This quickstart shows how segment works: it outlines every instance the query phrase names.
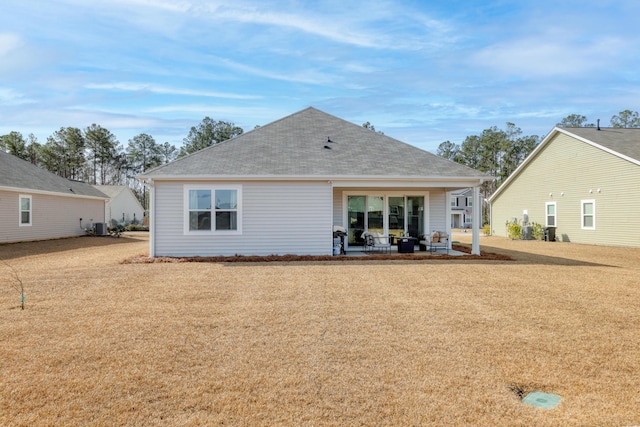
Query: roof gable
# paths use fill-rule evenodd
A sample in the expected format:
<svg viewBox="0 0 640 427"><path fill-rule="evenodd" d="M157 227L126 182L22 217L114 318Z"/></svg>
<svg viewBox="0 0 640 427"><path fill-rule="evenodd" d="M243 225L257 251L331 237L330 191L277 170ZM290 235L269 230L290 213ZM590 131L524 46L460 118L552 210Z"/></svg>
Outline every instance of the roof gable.
<svg viewBox="0 0 640 427"><path fill-rule="evenodd" d="M636 128L595 128L591 127L577 128L565 128L555 127L512 174L511 174L489 198L490 202L496 199L503 190L507 188L511 182L517 178L520 174L530 163L534 161L538 154L548 146L555 138L559 134L564 134L579 141L599 149L611 155L622 158L640 166L640 129Z"/></svg>
<svg viewBox="0 0 640 427"><path fill-rule="evenodd" d="M232 139L212 146L147 172L142 177L158 178L177 177L324 177L437 177L490 178L485 174L371 130L310 107L301 111L240 135Z"/></svg>
<svg viewBox="0 0 640 427"><path fill-rule="evenodd" d="M631 161L640 164L640 129L636 128L601 128L586 127L582 128L556 128L561 132L575 137L580 140L609 152L613 154Z"/></svg>
<svg viewBox="0 0 640 427"><path fill-rule="evenodd" d="M122 185L94 185L93 187L100 191L112 199L118 196L124 189L129 187L127 187Z"/></svg>
<svg viewBox="0 0 640 427"><path fill-rule="evenodd" d="M46 170L39 168L31 163L4 152L0 150L0 187L9 188L22 191L33 191L49 193L57 193L67 196L73 196L106 198L105 195L90 185L82 182L69 180L61 177Z"/></svg>
<svg viewBox="0 0 640 427"><path fill-rule="evenodd" d="M109 203L111 203L115 200L120 200L120 203L132 203L138 206L142 210L144 210L140 202L133 192L131 188L125 185L94 185L94 187L109 197L110 199Z"/></svg>

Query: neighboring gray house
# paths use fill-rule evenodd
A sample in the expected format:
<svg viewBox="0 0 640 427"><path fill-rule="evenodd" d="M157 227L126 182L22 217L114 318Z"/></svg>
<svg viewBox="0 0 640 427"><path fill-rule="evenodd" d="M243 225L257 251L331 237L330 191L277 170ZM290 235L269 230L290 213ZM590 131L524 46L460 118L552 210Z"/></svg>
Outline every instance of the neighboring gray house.
<svg viewBox="0 0 640 427"><path fill-rule="evenodd" d="M90 228L96 222L104 222L104 208L107 197L102 193L90 185L80 182L68 180L0 150L0 243L51 239L65 237L85 235L85 228Z"/></svg>
<svg viewBox="0 0 640 427"><path fill-rule="evenodd" d="M640 184L640 129L610 128L560 128L556 127L549 134L489 199L491 206L491 226L494 235L507 236L506 222L511 220L534 222L550 229L556 240L561 241L591 244L640 247L640 229L636 220L637 214L640 210Z"/></svg>
<svg viewBox="0 0 640 427"><path fill-rule="evenodd" d="M96 185L94 187L109 197L109 199L105 206L105 220L111 226L116 224L127 225L134 223L137 224L142 224L144 217L144 209L133 192L128 186L120 185Z"/></svg>
<svg viewBox="0 0 640 427"><path fill-rule="evenodd" d="M471 228L473 216L472 214L473 200L473 189L465 189L452 192L450 197L451 213L451 228Z"/></svg>
<svg viewBox="0 0 640 427"><path fill-rule="evenodd" d="M432 230L450 230L450 191L472 187L478 199L480 185L492 177L313 108L308 108L299 112L149 171L139 177L150 189L150 256L187 256L296 254L305 255L331 255L333 247L333 226L342 226L348 231L346 250L362 249L361 234L366 231L396 234L407 233L417 237ZM479 238L476 225L472 248L479 255Z"/></svg>

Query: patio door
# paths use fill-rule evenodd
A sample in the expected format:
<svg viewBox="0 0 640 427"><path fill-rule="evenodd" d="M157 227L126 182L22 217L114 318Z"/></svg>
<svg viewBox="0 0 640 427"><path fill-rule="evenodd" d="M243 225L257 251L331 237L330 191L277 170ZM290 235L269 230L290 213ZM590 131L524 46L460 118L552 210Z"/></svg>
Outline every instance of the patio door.
<svg viewBox="0 0 640 427"><path fill-rule="evenodd" d="M401 236L405 234L405 226L406 220L405 215L406 211L405 206L405 196L388 196L388 235Z"/></svg>
<svg viewBox="0 0 640 427"><path fill-rule="evenodd" d="M365 216L366 196L355 195L347 197L347 232L348 236L347 243L348 246L364 246L364 241L361 236L365 229L366 225Z"/></svg>
<svg viewBox="0 0 640 427"><path fill-rule="evenodd" d="M354 195L347 198L347 208L348 206L347 219L348 246L364 246L364 240L361 236L364 231L368 231L376 233L385 233L384 208L384 196L368 195Z"/></svg>
<svg viewBox="0 0 640 427"><path fill-rule="evenodd" d="M346 214L348 238L347 247L363 246L364 242L361 236L364 231L389 235L401 236L408 232L413 238L425 233L425 215L426 195L405 195L388 193L390 194L380 194L364 195L360 194L348 195L346 201L347 210Z"/></svg>

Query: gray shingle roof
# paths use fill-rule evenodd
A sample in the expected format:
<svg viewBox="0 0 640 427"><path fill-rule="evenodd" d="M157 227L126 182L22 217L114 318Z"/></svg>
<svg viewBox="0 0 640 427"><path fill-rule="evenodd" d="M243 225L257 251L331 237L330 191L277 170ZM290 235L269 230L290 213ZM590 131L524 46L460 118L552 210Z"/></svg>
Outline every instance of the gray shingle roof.
<svg viewBox="0 0 640 427"><path fill-rule="evenodd" d="M82 182L68 180L36 166L31 163L4 152L0 149L0 187L4 187L13 188L26 191L30 190L35 191L58 193L65 195L71 195L89 197L108 198L104 194L90 185Z"/></svg>
<svg viewBox="0 0 640 427"><path fill-rule="evenodd" d="M640 161L640 129L636 128L599 128L602 130L592 127L584 127L582 128L560 128L560 129L587 140L635 160Z"/></svg>
<svg viewBox="0 0 640 427"><path fill-rule="evenodd" d="M310 107L303 110L243 134L147 172L144 177L228 176L259 177L280 176L303 177L367 177L472 178L488 178L487 175L402 142Z"/></svg>

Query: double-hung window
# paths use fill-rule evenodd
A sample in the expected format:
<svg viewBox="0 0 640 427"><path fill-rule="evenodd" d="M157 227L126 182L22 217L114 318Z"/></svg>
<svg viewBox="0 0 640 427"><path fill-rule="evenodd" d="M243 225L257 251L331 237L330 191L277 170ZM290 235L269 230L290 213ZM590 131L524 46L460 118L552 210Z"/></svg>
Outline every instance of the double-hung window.
<svg viewBox="0 0 640 427"><path fill-rule="evenodd" d="M546 212L545 221L545 225L548 227L555 227L557 222L556 219L557 214L556 211L556 202L547 202L545 205Z"/></svg>
<svg viewBox="0 0 640 427"><path fill-rule="evenodd" d="M588 230L595 230L595 200L582 200L581 205L581 228Z"/></svg>
<svg viewBox="0 0 640 427"><path fill-rule="evenodd" d="M185 219L185 234L200 233L220 233L241 234L241 186L186 186L184 191Z"/></svg>
<svg viewBox="0 0 640 427"><path fill-rule="evenodd" d="M19 226L32 226L32 196L28 195L19 195Z"/></svg>

